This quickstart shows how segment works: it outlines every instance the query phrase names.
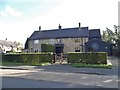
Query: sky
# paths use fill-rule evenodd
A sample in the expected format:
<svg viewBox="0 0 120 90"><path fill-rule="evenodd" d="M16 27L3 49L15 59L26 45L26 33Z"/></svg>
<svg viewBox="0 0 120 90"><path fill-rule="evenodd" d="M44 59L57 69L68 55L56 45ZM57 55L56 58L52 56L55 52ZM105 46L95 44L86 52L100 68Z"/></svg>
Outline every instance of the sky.
<svg viewBox="0 0 120 90"><path fill-rule="evenodd" d="M78 23L80 22L81 23L81 27L85 27L88 26L90 30L91 29L100 29L101 31L106 30L107 27L111 29L112 30L114 30L113 25L118 25L118 4L119 0L0 0L0 40L5 40L7 37L7 40L11 41L15 41L20 42L24 44L27 38L29 38L31 34L39 29L39 26L41 26L41 29L44 30L57 29L59 24L63 27L61 28L67 28L78 27Z"/></svg>

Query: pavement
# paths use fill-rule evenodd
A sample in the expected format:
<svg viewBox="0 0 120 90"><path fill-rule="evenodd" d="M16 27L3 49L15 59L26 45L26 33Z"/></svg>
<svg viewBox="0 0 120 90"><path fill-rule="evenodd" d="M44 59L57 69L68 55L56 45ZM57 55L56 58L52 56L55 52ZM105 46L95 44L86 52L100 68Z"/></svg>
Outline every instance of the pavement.
<svg viewBox="0 0 120 90"><path fill-rule="evenodd" d="M76 85L84 85L93 86L109 88L118 88L118 59L114 57L110 57L108 62L113 64L113 68L111 69L94 68L76 68L69 66L71 65L63 64L54 64L46 66L26 66L8 67L4 66L4 69L1 69L2 73L1 77L12 77L25 79L34 80L39 80L51 82L62 83L68 83Z"/></svg>

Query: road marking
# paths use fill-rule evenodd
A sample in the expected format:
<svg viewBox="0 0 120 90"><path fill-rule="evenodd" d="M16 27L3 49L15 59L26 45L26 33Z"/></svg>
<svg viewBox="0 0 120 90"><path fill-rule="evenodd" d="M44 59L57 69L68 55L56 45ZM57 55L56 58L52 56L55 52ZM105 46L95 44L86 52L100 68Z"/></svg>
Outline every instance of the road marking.
<svg viewBox="0 0 120 90"><path fill-rule="evenodd" d="M106 83L113 81L114 80L105 80L107 81L103 81Z"/></svg>
<svg viewBox="0 0 120 90"><path fill-rule="evenodd" d="M86 77L82 77L82 79L86 79L88 77L84 76Z"/></svg>

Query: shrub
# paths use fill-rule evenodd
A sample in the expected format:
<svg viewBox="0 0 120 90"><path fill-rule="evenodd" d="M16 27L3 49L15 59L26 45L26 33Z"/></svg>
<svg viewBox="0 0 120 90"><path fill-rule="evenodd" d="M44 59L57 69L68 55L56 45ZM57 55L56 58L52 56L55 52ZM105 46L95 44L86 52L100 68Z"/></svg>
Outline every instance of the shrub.
<svg viewBox="0 0 120 90"><path fill-rule="evenodd" d="M27 53L25 54L7 54L3 55L3 60L6 61L11 62L15 62L26 63L30 64L43 63L50 62L51 63L53 55L52 57L51 53Z"/></svg>
<svg viewBox="0 0 120 90"><path fill-rule="evenodd" d="M107 64L107 53L103 52L89 52L85 53L75 52L69 52L71 53L67 53L68 58L68 62L71 63L76 63L89 64Z"/></svg>
<svg viewBox="0 0 120 90"><path fill-rule="evenodd" d="M48 44L41 44L41 52L54 52L54 45Z"/></svg>

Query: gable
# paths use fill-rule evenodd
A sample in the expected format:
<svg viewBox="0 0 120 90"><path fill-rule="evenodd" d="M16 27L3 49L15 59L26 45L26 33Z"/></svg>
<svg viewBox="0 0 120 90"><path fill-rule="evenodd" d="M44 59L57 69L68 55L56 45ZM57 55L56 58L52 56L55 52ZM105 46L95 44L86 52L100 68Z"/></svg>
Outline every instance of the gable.
<svg viewBox="0 0 120 90"><path fill-rule="evenodd" d="M100 29L92 29L90 30L89 31L89 39L96 38L100 38L101 39Z"/></svg>

